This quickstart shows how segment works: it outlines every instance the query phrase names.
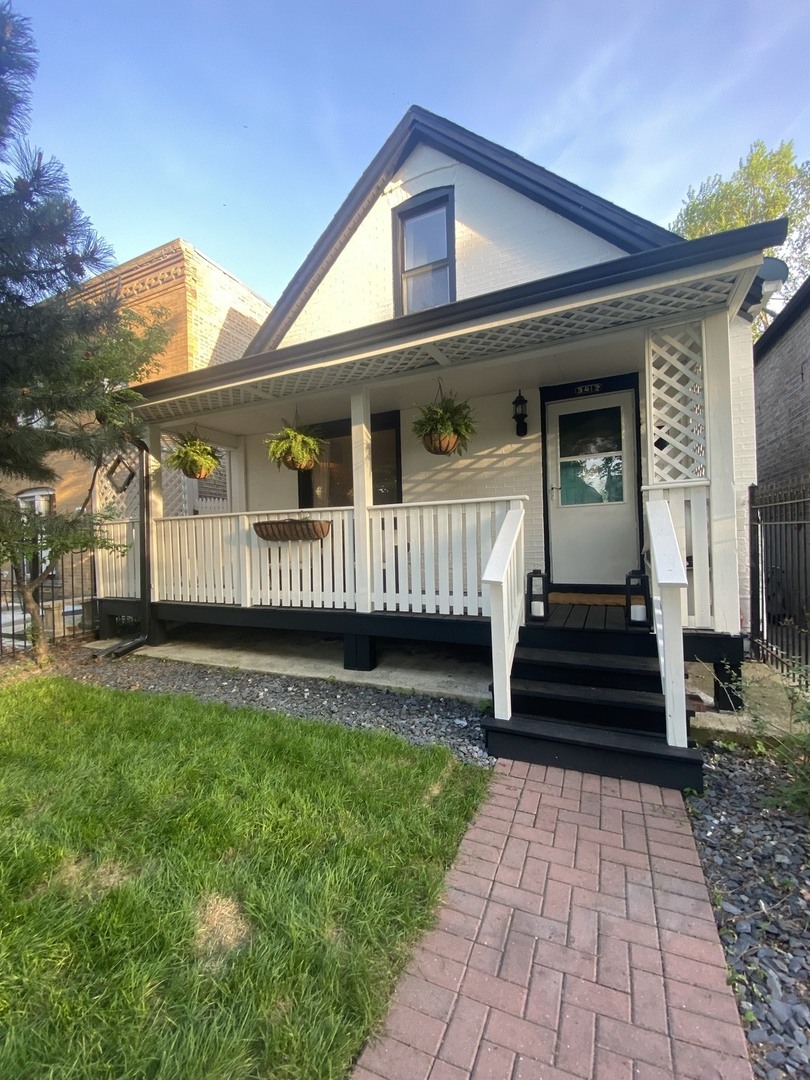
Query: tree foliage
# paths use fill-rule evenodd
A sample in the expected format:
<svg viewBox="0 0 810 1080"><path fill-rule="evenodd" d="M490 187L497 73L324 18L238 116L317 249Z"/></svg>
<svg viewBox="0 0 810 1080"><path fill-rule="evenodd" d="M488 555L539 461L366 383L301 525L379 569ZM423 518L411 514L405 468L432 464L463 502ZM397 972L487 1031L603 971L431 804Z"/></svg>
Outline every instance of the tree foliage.
<svg viewBox="0 0 810 1080"><path fill-rule="evenodd" d="M787 298L795 292L810 272L810 161L797 162L793 142L782 142L776 149L768 150L764 142L758 139L751 146L747 155L728 179L718 175L708 177L697 189L690 187L680 211L669 228L686 238L691 239L786 216L790 219L787 243L776 254L787 262L791 274L782 295Z"/></svg>
<svg viewBox="0 0 810 1080"><path fill-rule="evenodd" d="M9 480L51 484L57 477L53 455L61 453L88 461L88 480L95 477L104 458L139 437L131 406L140 397L130 385L149 376L167 340L164 314L155 311L149 318L124 308L115 291L86 290L86 278L110 266L111 252L72 197L63 165L26 143L32 82L36 73L36 48L29 20L15 11L9 0L0 0L0 487ZM0 492L0 560L10 561L35 637L43 630L36 608L35 591L58 558L69 552L106 544L99 531L101 517L86 512L90 494L81 512L40 515ZM33 580L26 567L37 563L31 553L47 551L49 564Z"/></svg>

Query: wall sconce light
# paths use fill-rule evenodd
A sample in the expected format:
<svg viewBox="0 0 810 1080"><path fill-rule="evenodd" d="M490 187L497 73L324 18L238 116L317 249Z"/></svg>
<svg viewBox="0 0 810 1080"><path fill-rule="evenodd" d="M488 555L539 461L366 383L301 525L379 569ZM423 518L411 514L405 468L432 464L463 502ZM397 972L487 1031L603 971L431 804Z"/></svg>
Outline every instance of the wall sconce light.
<svg viewBox="0 0 810 1080"><path fill-rule="evenodd" d="M519 390L518 395L513 402L513 419L516 425L516 436L521 437L526 436L528 431L527 420L527 401Z"/></svg>

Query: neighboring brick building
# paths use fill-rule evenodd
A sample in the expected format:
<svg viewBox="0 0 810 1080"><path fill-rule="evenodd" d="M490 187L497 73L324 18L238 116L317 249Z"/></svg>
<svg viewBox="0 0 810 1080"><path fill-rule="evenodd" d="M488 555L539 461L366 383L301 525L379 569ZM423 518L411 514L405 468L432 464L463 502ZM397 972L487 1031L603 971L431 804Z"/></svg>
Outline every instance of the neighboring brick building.
<svg viewBox="0 0 810 1080"><path fill-rule="evenodd" d="M120 293L124 306L144 314L156 306L168 310L171 339L160 360L160 377L176 375L238 359L271 310L271 305L238 279L182 239L175 239L97 276L87 283L83 292L90 298L112 288ZM61 455L54 463L60 478L55 487L56 507L61 510L79 506L86 496L89 474L87 463ZM5 485L6 489L20 494L30 487L23 482L13 481Z"/></svg>
<svg viewBox="0 0 810 1080"><path fill-rule="evenodd" d="M758 475L760 485L788 483L810 475L810 318L810 277L754 346Z"/></svg>
<svg viewBox="0 0 810 1080"><path fill-rule="evenodd" d="M84 285L84 295L90 299L111 288L120 294L123 306L146 315L155 307L168 310L168 323L172 336L160 359L160 376L176 375L237 360L271 311L271 305L239 280L182 239L175 239L97 276ZM59 477L53 488L0 477L1 488L41 509L73 510L85 501L91 476L90 464L69 455L54 455L51 460ZM183 513L202 505L229 507L229 469L225 469L210 482L189 481L176 472L166 479L168 502ZM51 600L91 595L90 560L75 558L62 583L60 570L48 591ZM113 505L120 518L137 516L137 483L131 484L124 493L117 492L104 471L100 473L96 489L96 505ZM11 608L8 568L4 567L2 581L6 593L4 608ZM136 453L132 450L130 465L136 467Z"/></svg>

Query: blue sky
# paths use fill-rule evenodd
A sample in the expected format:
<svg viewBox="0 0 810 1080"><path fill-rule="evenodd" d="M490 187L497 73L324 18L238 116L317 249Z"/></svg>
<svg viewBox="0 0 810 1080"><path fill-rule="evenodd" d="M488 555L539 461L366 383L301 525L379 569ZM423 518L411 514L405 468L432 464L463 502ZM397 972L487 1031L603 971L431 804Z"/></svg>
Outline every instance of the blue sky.
<svg viewBox="0 0 810 1080"><path fill-rule="evenodd" d="M810 4L805 0L633 0L418 0L398 5L362 0L230 0L13 0L18 10L32 19L41 65L34 92L31 140L67 168L74 195L122 261L180 235L267 298L274 301L377 150L411 103L422 105L656 222L669 224L689 187L714 172L729 174L757 137L772 146L792 137L800 160L810 159Z"/></svg>

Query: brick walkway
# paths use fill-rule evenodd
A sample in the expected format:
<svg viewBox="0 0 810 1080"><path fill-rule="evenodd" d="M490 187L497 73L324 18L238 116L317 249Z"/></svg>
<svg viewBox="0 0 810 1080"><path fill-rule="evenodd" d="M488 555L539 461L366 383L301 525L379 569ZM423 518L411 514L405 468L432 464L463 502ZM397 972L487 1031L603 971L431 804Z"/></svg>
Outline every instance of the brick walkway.
<svg viewBox="0 0 810 1080"><path fill-rule="evenodd" d="M366 1046L352 1080L660 1080L673 1076L703 1080L751 1080L752 1072L692 835L679 793L655 786L500 760L488 800L467 832L450 877L437 928L424 937L397 989L383 1035Z"/></svg>

